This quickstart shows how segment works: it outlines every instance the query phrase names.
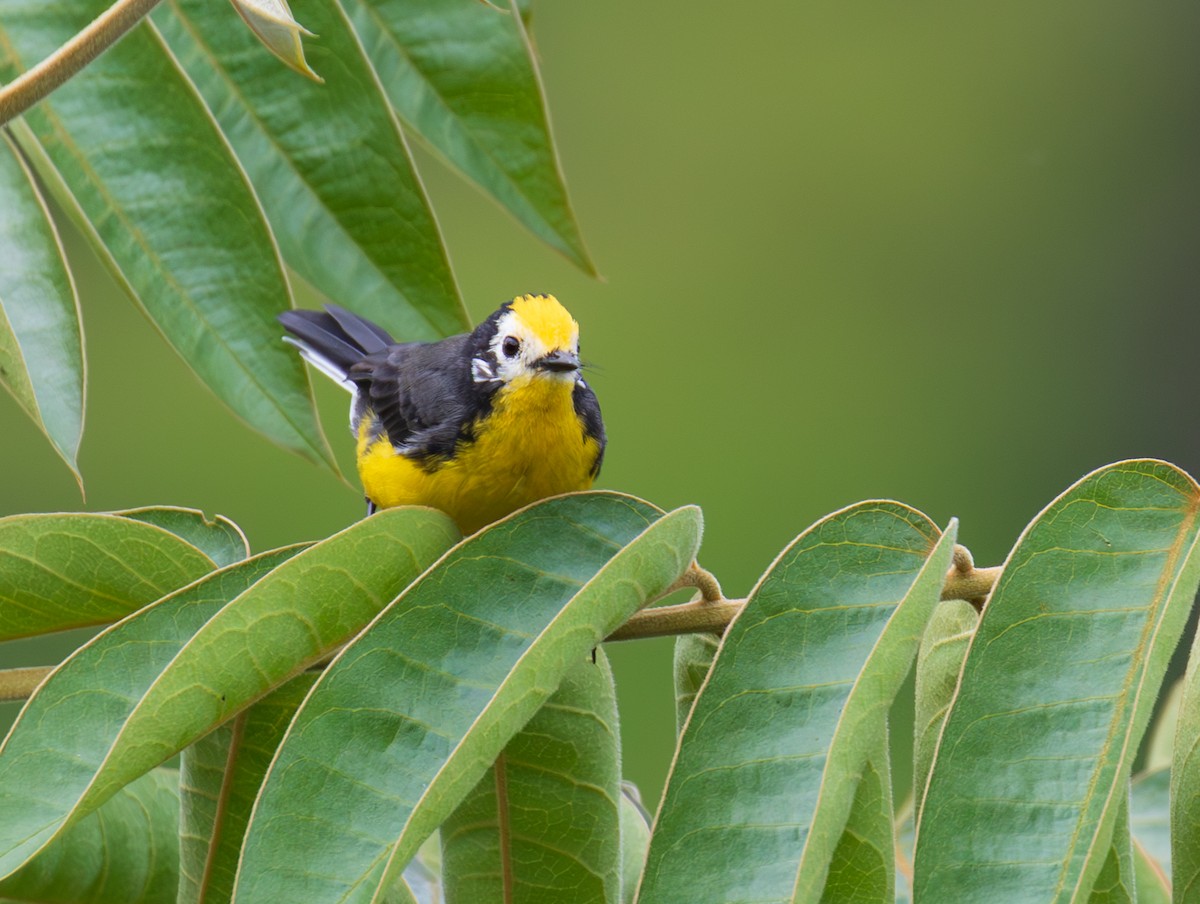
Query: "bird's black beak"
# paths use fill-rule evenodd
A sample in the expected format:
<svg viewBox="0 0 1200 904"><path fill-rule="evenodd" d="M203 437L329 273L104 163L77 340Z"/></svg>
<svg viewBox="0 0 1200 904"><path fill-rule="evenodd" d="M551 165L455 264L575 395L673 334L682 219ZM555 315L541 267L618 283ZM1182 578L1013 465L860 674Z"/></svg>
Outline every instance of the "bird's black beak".
<svg viewBox="0 0 1200 904"><path fill-rule="evenodd" d="M573 352L562 350L556 350L540 358L535 365L538 369L561 373L577 371L580 366L579 357Z"/></svg>

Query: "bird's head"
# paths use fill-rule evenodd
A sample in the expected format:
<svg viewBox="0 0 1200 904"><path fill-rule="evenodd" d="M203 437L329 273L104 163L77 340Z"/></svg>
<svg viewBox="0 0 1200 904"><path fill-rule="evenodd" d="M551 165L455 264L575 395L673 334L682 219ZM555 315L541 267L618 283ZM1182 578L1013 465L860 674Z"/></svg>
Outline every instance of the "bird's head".
<svg viewBox="0 0 1200 904"><path fill-rule="evenodd" d="M578 380L580 371L578 324L555 297L548 295L524 295L504 304L474 331L472 346L472 377L475 382L497 386L528 379L549 379L571 384Z"/></svg>

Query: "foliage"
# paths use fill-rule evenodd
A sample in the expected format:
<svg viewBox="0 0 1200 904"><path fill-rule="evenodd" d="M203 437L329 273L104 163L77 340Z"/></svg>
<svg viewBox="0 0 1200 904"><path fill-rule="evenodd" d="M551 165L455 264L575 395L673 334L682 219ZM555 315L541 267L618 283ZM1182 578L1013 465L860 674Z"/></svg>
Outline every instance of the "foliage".
<svg viewBox="0 0 1200 904"><path fill-rule="evenodd" d="M520 15L471 0L414 3L383 0L297 0L291 6L298 20L321 37L308 42L307 59L324 83L315 83L269 55L228 5L204 0L168 0L124 38L42 102L8 124L0 148L0 229L5 265L0 271L0 382L13 393L76 474L86 383L84 344L74 286L43 196L46 191L79 226L121 285L188 365L237 416L284 448L334 466L315 416L309 381L300 360L280 339L276 315L293 305L292 284L298 280L325 298L373 319L404 340L429 340L460 332L468 323L434 214L405 143L418 138L499 202L520 222L587 272L594 272L573 217L551 138L535 59ZM11 80L53 52L106 8L100 0L51 7L36 0L0 2L0 82ZM242 2L238 9L262 29L261 2Z"/></svg>
<svg viewBox="0 0 1200 904"><path fill-rule="evenodd" d="M684 716L671 773L652 827L620 780L619 721L601 642L632 615L685 580L700 544L700 514L689 506L668 514L629 496L597 492L547 499L461 541L447 518L427 509L388 509L318 543L215 563L232 549L233 526L176 508L109 515L16 516L0 520L0 573L19 560L31 569L0 598L0 633L7 637L59 629L61 587L93 581L98 543L127 557L103 586L121 604L92 618L115 623L69 657L33 692L0 752L0 895L6 900L168 901L216 901L629 901L656 902L710 901L995 901L1032 901L1171 900L1191 900L1197 731L1187 700L1197 692L1194 654L1176 727L1174 775L1157 763L1130 784L1133 759L1200 580L1200 487L1164 462L1130 461L1093 472L1049 505L1019 538L978 620L969 604L939 598L971 583L951 561L956 524L941 532L922 514L895 502L864 502L821 519L779 555L716 644L681 638L676 690ZM914 840L894 815L887 715L914 662L917 667L918 816ZM164 550L201 568L163 573L150 591L138 569ZM131 865L139 891L97 874L97 862ZM182 751L182 777L159 766ZM440 855L425 843L440 830Z"/></svg>
<svg viewBox="0 0 1200 904"><path fill-rule="evenodd" d="M715 581L697 578L702 519L694 506L666 512L631 496L596 491L542 501L464 539L445 515L420 507L384 511L320 541L253 554L236 524L181 507L0 518L0 642L93 625L104 628L55 669L0 672L0 698L28 698L0 751L0 900L22 902L691 902L1200 901L1200 652L1157 723L1145 772L1133 775L1135 758L1200 581L1200 486L1165 462L1131 460L1093 472L1056 499L1023 532L1002 569L975 570L947 527L896 501L865 501L822 518L782 551L745 601L720 600ZM0 378L77 476L87 377L77 298L46 196L74 219L127 291L187 363L236 414L288 450L329 463L304 371L279 341L275 315L291 305L294 280L412 340L442 337L467 325L450 263L405 140L422 140L550 245L591 273L555 159L523 4L502 10L476 0L234 0L236 11L210 0L167 0L145 23L7 129L0 147ZM675 632L678 737L668 783L652 819L621 775L620 720L603 643L619 631L622 638ZM103 5L0 0L0 77L9 82L91 20ZM888 715L915 664L914 800L896 807ZM680 586L700 586L704 598L680 607L653 607Z"/></svg>

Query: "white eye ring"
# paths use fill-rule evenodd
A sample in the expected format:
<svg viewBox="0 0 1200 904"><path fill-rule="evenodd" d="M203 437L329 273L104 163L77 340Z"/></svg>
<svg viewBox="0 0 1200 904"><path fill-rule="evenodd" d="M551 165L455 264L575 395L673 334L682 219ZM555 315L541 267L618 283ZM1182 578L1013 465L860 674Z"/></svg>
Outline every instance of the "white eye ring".
<svg viewBox="0 0 1200 904"><path fill-rule="evenodd" d="M515 358L519 354L521 343L515 336L506 336L501 344L501 351L504 356L509 359Z"/></svg>

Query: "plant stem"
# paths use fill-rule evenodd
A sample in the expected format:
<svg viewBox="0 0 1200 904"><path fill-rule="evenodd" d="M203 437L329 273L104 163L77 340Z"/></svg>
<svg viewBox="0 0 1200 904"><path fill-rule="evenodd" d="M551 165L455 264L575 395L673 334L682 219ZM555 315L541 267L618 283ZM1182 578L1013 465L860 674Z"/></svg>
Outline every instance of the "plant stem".
<svg viewBox="0 0 1200 904"><path fill-rule="evenodd" d="M1002 570L1001 565L975 569L967 574L951 570L943 586L941 599L964 599L974 604L977 610L981 609L983 602L992 589Z"/></svg>
<svg viewBox="0 0 1200 904"><path fill-rule="evenodd" d="M677 581L668 588L664 595L688 588L694 588L700 591L702 600L706 602L718 602L724 600L723 592L719 583L714 575L694 561Z"/></svg>
<svg viewBox="0 0 1200 904"><path fill-rule="evenodd" d="M728 600L721 597L719 584L711 574L694 563L668 592L689 587L696 587L702 592L699 598L683 604L645 609L637 613L605 640L616 641L704 632L722 633L744 606L745 600ZM966 599L980 606L1000 575L1001 567L972 568L968 571L961 570L968 560L959 555L946 577L940 599ZM52 666L0 670L0 702L16 701L28 698L51 671Z"/></svg>
<svg viewBox="0 0 1200 904"><path fill-rule="evenodd" d="M9 702L18 701L28 698L38 686L53 669L53 667L29 667L5 670L0 670L0 702Z"/></svg>
<svg viewBox="0 0 1200 904"><path fill-rule="evenodd" d="M97 57L149 13L160 0L118 0L54 53L7 85L0 87L0 126L19 115L44 98Z"/></svg>
<svg viewBox="0 0 1200 904"><path fill-rule="evenodd" d="M644 609L636 614L605 640L614 641L692 633L709 632L722 633L744 605L745 600L708 599L702 598L683 604ZM962 555L956 557L956 563L946 575L940 599L965 599L974 603L978 609L1001 573L1000 566L978 569L970 565L970 570L964 570L971 558L964 547ZM686 574L671 590L690 585Z"/></svg>
<svg viewBox="0 0 1200 904"><path fill-rule="evenodd" d="M683 604L644 609L634 614L630 619L607 638L605 642L703 632L722 633L744 605L745 600L722 600L713 602L701 599Z"/></svg>

